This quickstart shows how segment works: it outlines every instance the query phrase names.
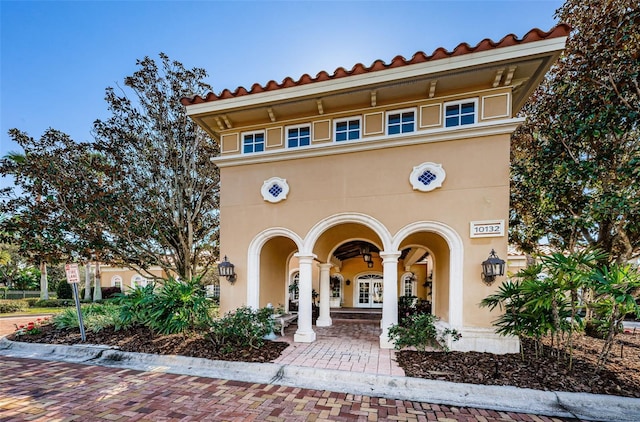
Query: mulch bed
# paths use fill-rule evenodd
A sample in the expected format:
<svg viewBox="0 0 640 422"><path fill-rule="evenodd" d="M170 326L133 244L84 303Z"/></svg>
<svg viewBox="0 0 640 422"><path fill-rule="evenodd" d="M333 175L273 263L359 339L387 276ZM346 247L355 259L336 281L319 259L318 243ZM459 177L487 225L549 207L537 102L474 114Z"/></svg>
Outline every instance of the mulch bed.
<svg viewBox="0 0 640 422"><path fill-rule="evenodd" d="M438 380L488 385L506 385L551 391L582 392L640 398L640 331L636 334L622 334L618 335L607 365L598 372L596 365L599 353L602 348L603 340L580 335L574 339L573 371L569 371L567 356L551 357L551 344L546 340L546 356L535 357L532 341L525 341L523 349L525 357L524 362L519 354L494 355L489 353L467 352L431 352L401 351L397 353L397 359L407 376Z"/></svg>
<svg viewBox="0 0 640 422"><path fill-rule="evenodd" d="M86 331L86 344L99 344L116 346L122 351L154 354L177 355L229 361L260 362L268 362L277 359L289 343L283 342L265 341L264 345L258 349L249 348L235 350L231 353L222 353L214 348L214 345L201 334L181 334L161 335L155 334L147 328L138 326L130 329L117 331L109 327L97 333ZM76 344L81 344L81 336L79 330L60 330L51 325L43 325L40 334L19 336L9 335L8 339L14 341L71 345Z"/></svg>
<svg viewBox="0 0 640 422"><path fill-rule="evenodd" d="M602 370L596 372L596 363L603 341L585 336L576 336L573 369L569 371L565 358L549 357L551 348L547 341L547 355L535 358L531 342L524 342L525 360L518 354L496 355L487 353L467 352L429 352L403 351L397 352L397 360L407 376L446 381L490 385L506 385L552 391L583 392L640 398L640 332L618 335L608 363ZM253 362L269 362L275 360L289 344L282 342L266 341L262 348L237 350L232 353L224 354L215 349L210 341L198 334L157 335L142 326L126 330L117 331L106 329L98 333L87 332L87 343L117 346L123 351L188 356L219 360ZM15 339L13 335L8 336L9 340L29 342L60 344L81 344L79 330L59 330L50 325L42 326L42 333L35 335L25 335Z"/></svg>

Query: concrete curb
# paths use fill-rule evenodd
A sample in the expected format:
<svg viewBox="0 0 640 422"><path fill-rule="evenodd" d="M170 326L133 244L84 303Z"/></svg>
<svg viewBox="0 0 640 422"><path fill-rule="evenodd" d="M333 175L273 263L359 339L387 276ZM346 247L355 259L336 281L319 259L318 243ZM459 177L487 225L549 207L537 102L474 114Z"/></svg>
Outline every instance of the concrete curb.
<svg viewBox="0 0 640 422"><path fill-rule="evenodd" d="M378 397L456 406L473 407L503 411L589 420L603 420L615 422L634 422L640 420L640 399L594 394L543 391L505 386L489 386L438 381L416 378L357 373L269 363L252 363L221 361L172 355L168 356L125 352L107 346L93 345L75 345L71 346L15 342L0 337L0 355L6 356L89 364L145 371L170 373L233 380L252 383L272 384L365 395Z"/></svg>

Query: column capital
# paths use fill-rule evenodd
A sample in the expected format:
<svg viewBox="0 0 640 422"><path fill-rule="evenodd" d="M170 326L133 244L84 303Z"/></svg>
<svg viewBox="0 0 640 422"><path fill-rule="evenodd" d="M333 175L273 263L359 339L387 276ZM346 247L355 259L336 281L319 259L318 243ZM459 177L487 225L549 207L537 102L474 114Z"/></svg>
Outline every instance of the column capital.
<svg viewBox="0 0 640 422"><path fill-rule="evenodd" d="M397 263L399 258L402 254L401 251L380 251L379 255L383 260L383 264L386 263Z"/></svg>
<svg viewBox="0 0 640 422"><path fill-rule="evenodd" d="M318 265L320 269L331 269L334 265L331 263L319 263Z"/></svg>
<svg viewBox="0 0 640 422"><path fill-rule="evenodd" d="M302 254L298 252L293 255L297 257L300 263L311 263L318 257L314 254Z"/></svg>

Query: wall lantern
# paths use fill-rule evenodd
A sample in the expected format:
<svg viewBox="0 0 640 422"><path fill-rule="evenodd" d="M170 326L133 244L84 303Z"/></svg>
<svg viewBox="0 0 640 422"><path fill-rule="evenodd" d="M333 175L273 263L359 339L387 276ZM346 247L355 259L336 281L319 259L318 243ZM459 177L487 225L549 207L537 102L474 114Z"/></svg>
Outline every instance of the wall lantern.
<svg viewBox="0 0 640 422"><path fill-rule="evenodd" d="M228 281L232 284L236 281L236 275L234 269L235 265L228 261L228 259L225 254L224 261L220 262L218 266L218 272L220 277L226 277Z"/></svg>
<svg viewBox="0 0 640 422"><path fill-rule="evenodd" d="M499 258L496 254L494 250L492 249L488 259L482 262L482 278L485 283L489 285L494 281L496 276L504 276L505 261Z"/></svg>
<svg viewBox="0 0 640 422"><path fill-rule="evenodd" d="M373 268L374 264L373 261L368 261L367 263L367 267L369 268Z"/></svg>

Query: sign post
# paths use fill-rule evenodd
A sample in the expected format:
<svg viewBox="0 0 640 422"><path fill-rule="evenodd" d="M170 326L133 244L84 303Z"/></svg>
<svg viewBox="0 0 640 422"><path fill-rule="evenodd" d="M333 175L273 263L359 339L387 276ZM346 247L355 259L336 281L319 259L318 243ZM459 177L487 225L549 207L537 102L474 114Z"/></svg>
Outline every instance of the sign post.
<svg viewBox="0 0 640 422"><path fill-rule="evenodd" d="M86 342L86 335L82 317L78 288L78 285L80 281L78 266L77 264L66 264L65 269L67 281L72 287L73 292L75 301L79 324L82 342Z"/></svg>

